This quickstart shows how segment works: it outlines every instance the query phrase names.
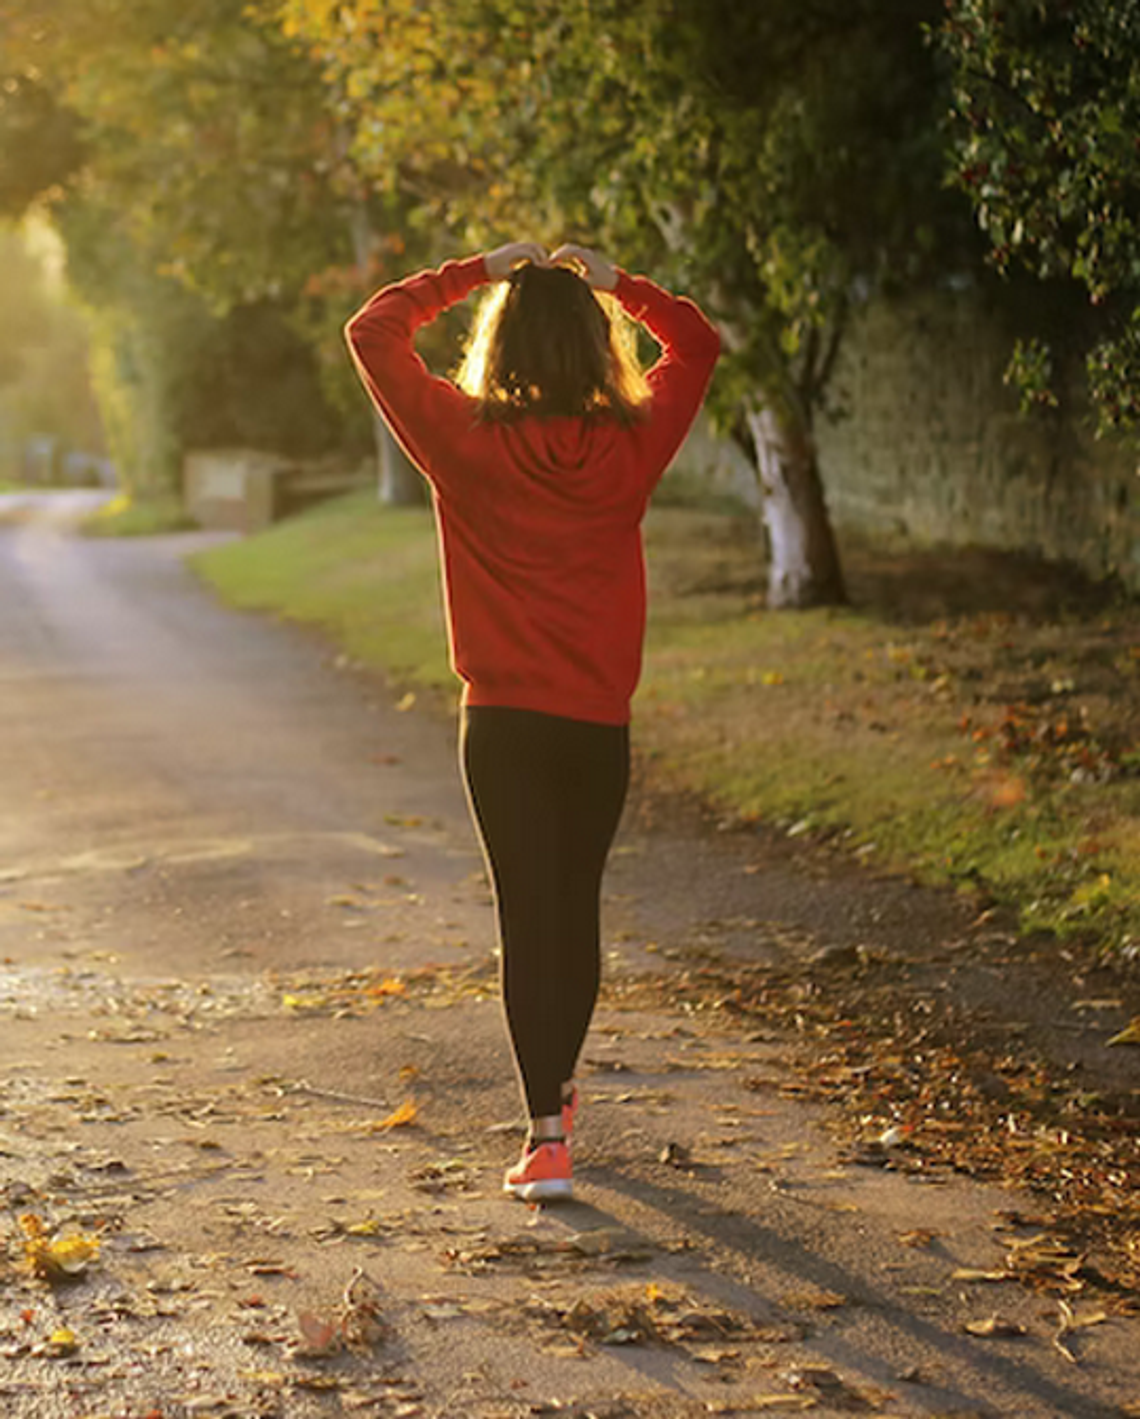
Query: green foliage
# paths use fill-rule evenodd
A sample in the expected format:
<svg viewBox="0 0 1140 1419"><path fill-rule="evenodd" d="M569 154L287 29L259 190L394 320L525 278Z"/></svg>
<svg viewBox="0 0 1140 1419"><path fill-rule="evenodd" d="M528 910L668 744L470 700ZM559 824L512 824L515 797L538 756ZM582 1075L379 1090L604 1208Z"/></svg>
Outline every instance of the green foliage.
<svg viewBox="0 0 1140 1419"><path fill-rule="evenodd" d="M1058 401L1053 389L1053 360L1051 348L1037 336L1017 340L1003 381L1019 391L1021 412L1027 413L1036 406L1057 407Z"/></svg>
<svg viewBox="0 0 1140 1419"><path fill-rule="evenodd" d="M246 442L308 454L342 438L342 420L328 405L313 355L314 327L325 342L344 317L306 288L314 272L353 261L350 219L361 203L340 153L344 146L315 68L251 11L217 0L145 0L127 7L114 0L64 0L47 10L33 0L15 0L0 69L8 73L9 129L20 120L35 138L10 187L41 194L66 240L71 281L93 313L95 378L113 451L130 487L175 489L184 445ZM60 125L82 134L82 146L61 157Z"/></svg>
<svg viewBox="0 0 1140 1419"><path fill-rule="evenodd" d="M1043 280L1072 279L1082 284L1092 304L1102 310L1104 327L1089 358L1089 384L1102 429L1134 425L1140 415L1140 352L1136 334L1140 296L1140 152L1135 136L1140 122L1140 6L1133 0L951 0L936 40L952 64L951 172L955 183L968 194L1000 271L1016 260ZM1040 397L1041 362L1021 363L1030 397Z"/></svg>
<svg viewBox="0 0 1140 1419"><path fill-rule="evenodd" d="M374 181L415 196L419 219L472 244L525 231L549 242L571 237L601 242L627 264L645 266L699 296L736 334L722 380L734 409L746 391L811 410L822 396L831 362L831 337L842 324L855 278L866 288L928 274L949 235L960 234L955 202L942 191L935 113L936 73L920 27L935 14L934 0L830 0L806 8L796 0L745 6L730 0L541 0L462 0L429 9L407 0L280 1L286 33L309 44L355 122L352 152Z"/></svg>
<svg viewBox="0 0 1140 1419"><path fill-rule="evenodd" d="M7 446L10 465L18 468L17 449L31 435L51 435L63 445L98 452L102 446L102 435L92 396L88 374L88 333L80 312L72 305L60 283L51 277L42 248L44 231L0 227L0 328L5 336L0 348L0 442Z"/></svg>
<svg viewBox="0 0 1140 1419"><path fill-rule="evenodd" d="M36 199L71 179L82 164L85 154L77 115L60 102L41 80L27 73L6 72L5 52L0 46L0 216L21 217Z"/></svg>

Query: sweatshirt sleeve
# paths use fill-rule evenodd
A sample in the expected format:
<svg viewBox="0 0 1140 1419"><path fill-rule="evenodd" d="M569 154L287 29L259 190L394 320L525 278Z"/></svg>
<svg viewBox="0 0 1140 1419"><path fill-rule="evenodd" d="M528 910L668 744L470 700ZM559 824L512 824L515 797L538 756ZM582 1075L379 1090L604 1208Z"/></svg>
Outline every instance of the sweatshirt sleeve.
<svg viewBox="0 0 1140 1419"><path fill-rule="evenodd" d="M720 352L720 335L692 300L672 295L647 278L628 274L620 269L614 295L629 316L645 326L662 347L662 354L647 375L651 396L646 422L636 427L636 435L652 489L681 445L699 410Z"/></svg>
<svg viewBox="0 0 1140 1419"><path fill-rule="evenodd" d="M481 254L461 261L449 261L436 270L426 270L378 290L349 321L344 332L356 367L375 405L413 461L428 475L436 471L439 463L472 426L472 401L449 381L432 375L414 348L415 332L489 280Z"/></svg>

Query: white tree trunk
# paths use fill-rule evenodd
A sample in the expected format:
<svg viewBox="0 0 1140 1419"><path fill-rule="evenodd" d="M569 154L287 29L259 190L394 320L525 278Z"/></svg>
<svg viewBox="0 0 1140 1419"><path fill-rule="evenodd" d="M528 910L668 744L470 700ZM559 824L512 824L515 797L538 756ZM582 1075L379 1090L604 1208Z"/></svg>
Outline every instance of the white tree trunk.
<svg viewBox="0 0 1140 1419"><path fill-rule="evenodd" d="M418 505L425 501L425 490L422 478L402 449L381 417L375 413L373 420L373 430L377 456L378 481L377 490L379 500L387 505L398 506ZM367 271L373 232L366 209L360 204L352 212L351 235L357 269L362 273Z"/></svg>
<svg viewBox="0 0 1140 1419"><path fill-rule="evenodd" d="M376 415L374 426L379 468L378 497L385 505L400 506L412 506L422 504L425 500L424 481L382 418Z"/></svg>
<svg viewBox="0 0 1140 1419"><path fill-rule="evenodd" d="M769 609L802 608L824 604L840 604L847 600L842 573L819 476L811 433L790 416L782 419L776 411L767 407L748 412L745 417L755 448L762 499L762 516L768 538L770 555L768 599Z"/></svg>

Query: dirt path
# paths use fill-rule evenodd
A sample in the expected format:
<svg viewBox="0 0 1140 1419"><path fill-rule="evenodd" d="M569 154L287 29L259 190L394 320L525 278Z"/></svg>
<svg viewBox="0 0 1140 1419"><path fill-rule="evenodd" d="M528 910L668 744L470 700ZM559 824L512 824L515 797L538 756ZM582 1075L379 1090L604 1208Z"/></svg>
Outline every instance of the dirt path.
<svg viewBox="0 0 1140 1419"><path fill-rule="evenodd" d="M454 766L449 727L393 710L379 686L344 672L308 638L216 607L181 567L195 537L106 544L68 537L66 499L0 528L0 1136L8 1255L0 1276L0 1414L42 1417L340 1414L517 1416L562 1410L611 1416L754 1412L1112 1416L1140 1397L1137 1324L1034 1239L1037 1202L934 1166L910 1169L892 1140L860 1152L832 1137L835 1109L804 1101L802 1040L812 1021L781 1004L766 1017L708 992L759 962L778 972L823 950L824 973L875 953L916 988L976 926L977 911L753 834L711 832L699 815L642 792L629 812L607 888L608 993L586 1051L575 1204L534 1212L500 1196L500 1171L517 1149L517 1101L494 993L491 916ZM1096 1047L1129 1013L1124 998L1055 1034L1093 1072L1127 1065ZM992 1013L1013 947L991 922L991 954L958 977ZM1040 1264L1036 1289L1010 1281L1025 1257ZM1065 1302L1079 1326L1057 1339Z"/></svg>

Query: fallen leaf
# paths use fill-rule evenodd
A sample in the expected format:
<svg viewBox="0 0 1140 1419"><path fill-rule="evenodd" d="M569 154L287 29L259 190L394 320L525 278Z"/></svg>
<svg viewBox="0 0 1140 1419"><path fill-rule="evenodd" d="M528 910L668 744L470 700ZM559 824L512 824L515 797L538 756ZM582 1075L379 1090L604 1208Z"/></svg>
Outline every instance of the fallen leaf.
<svg viewBox="0 0 1140 1419"><path fill-rule="evenodd" d="M46 1341L45 1348L45 1353L53 1357L62 1357L74 1354L79 1347L78 1338L70 1328L60 1327L53 1331Z"/></svg>
<svg viewBox="0 0 1140 1419"><path fill-rule="evenodd" d="M1078 1357L1065 1343L1065 1336L1076 1331L1108 1320L1107 1314L1102 1311L1087 1312L1079 1317L1066 1300L1058 1300L1061 1323L1052 1340L1053 1347L1062 1355L1073 1364L1079 1363Z"/></svg>
<svg viewBox="0 0 1140 1419"><path fill-rule="evenodd" d="M1134 1016L1127 1027L1107 1041L1108 1046L1125 1045L1135 1045L1140 1046L1140 1016Z"/></svg>
<svg viewBox="0 0 1140 1419"><path fill-rule="evenodd" d="M341 1324L328 1321L311 1312L299 1312L296 1318L303 1342L295 1352L307 1357L316 1358L328 1356L338 1353L342 1346Z"/></svg>
<svg viewBox="0 0 1140 1419"><path fill-rule="evenodd" d="M1105 1311L1096 1311L1082 1315L1072 1315L1069 1320L1067 1328L1071 1330L1081 1329L1106 1322L1110 1318Z"/></svg>
<svg viewBox="0 0 1140 1419"><path fill-rule="evenodd" d="M979 1282L1002 1282L1014 1279L1013 1273L1008 1270L997 1269L991 1270L984 1270L972 1268L958 1268L951 1273L951 1279L957 1280Z"/></svg>
<svg viewBox="0 0 1140 1419"><path fill-rule="evenodd" d="M290 1388L321 1392L330 1391L339 1391L345 1382L338 1376L326 1374L302 1374L289 1376Z"/></svg>
<svg viewBox="0 0 1140 1419"><path fill-rule="evenodd" d="M414 1100L409 1099L400 1105L384 1119L371 1126L372 1131L386 1131L393 1128L407 1126L416 1122L418 1110Z"/></svg>
<svg viewBox="0 0 1140 1419"><path fill-rule="evenodd" d="M965 1322L964 1328L969 1334L983 1338L1020 1336L1026 1334L1025 1327L1016 1322L995 1315L989 1317Z"/></svg>
<svg viewBox="0 0 1140 1419"><path fill-rule="evenodd" d="M407 984L400 979L392 977L383 979L379 982L370 984L364 988L364 995L370 998L381 998L389 996L402 996L407 994Z"/></svg>
<svg viewBox="0 0 1140 1419"><path fill-rule="evenodd" d="M369 1216L358 1222L346 1224L337 1228L338 1232L353 1236L375 1236L381 1234L385 1229L385 1225L381 1219Z"/></svg>
<svg viewBox="0 0 1140 1419"><path fill-rule="evenodd" d="M621 1345L638 1343L642 1337L638 1331L625 1327L618 1327L599 1338L603 1345Z"/></svg>
<svg viewBox="0 0 1140 1419"><path fill-rule="evenodd" d="M78 1232L69 1232L53 1238L39 1215L28 1213L19 1217L19 1224L24 1236L24 1265L35 1275L50 1282L77 1278L83 1275L90 1263L98 1258L100 1243L97 1235Z"/></svg>

